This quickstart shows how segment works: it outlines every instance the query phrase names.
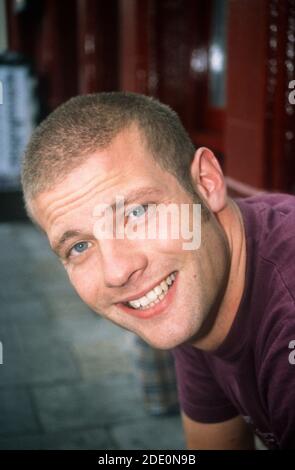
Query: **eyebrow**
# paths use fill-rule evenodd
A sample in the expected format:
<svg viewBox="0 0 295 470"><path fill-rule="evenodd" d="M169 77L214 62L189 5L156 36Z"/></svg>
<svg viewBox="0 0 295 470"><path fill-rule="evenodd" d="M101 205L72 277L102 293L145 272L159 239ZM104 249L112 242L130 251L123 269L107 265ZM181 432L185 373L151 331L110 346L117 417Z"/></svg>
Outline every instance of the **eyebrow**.
<svg viewBox="0 0 295 470"><path fill-rule="evenodd" d="M62 247L65 243L68 240L76 237L82 233L80 230L66 230L62 235L58 240L58 241L53 243L52 246L52 250L58 255L60 255L60 252Z"/></svg>
<svg viewBox="0 0 295 470"><path fill-rule="evenodd" d="M159 195L163 193L160 189L151 187L144 187L133 190L125 195L121 194L124 198L124 205L130 204L136 200L150 195ZM76 237L79 235L84 234L85 237L89 237L90 233L86 234L82 231L77 229L70 229L65 231L57 241L54 241L52 245L52 250L58 255L60 255L61 248L68 240ZM113 211L116 206L116 202L113 202L110 206Z"/></svg>

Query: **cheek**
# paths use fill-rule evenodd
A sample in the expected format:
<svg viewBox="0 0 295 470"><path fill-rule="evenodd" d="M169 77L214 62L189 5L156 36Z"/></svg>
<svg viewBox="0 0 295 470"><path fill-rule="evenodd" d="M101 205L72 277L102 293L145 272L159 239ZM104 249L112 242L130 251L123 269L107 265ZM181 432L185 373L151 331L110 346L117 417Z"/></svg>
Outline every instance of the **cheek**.
<svg viewBox="0 0 295 470"><path fill-rule="evenodd" d="M183 253L182 244L182 240L172 239L167 239L163 240L157 240L157 249L159 252L168 254L169 253L176 255L182 255Z"/></svg>
<svg viewBox="0 0 295 470"><path fill-rule="evenodd" d="M154 239L150 239L148 238L144 240L144 244L140 247L143 252L150 253L167 253L165 254L171 253L178 254L182 252L183 242L182 238L173 238L169 236L168 237L163 234L162 239L157 233L157 237Z"/></svg>

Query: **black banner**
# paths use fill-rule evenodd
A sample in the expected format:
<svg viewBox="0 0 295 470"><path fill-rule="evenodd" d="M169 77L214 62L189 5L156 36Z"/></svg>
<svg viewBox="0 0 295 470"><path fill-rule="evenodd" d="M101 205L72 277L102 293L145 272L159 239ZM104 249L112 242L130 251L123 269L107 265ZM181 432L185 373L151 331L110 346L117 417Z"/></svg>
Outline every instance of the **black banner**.
<svg viewBox="0 0 295 470"><path fill-rule="evenodd" d="M43 468L43 465L47 467L65 465L65 468L73 467L90 468L98 468L103 467L128 469L143 468L147 466L174 466L190 468L196 468L219 467L225 465L242 468L252 466L256 464L260 466L269 465L280 465L292 461L292 453L288 451L191 451L187 450L181 451L155 451L151 450L147 451L104 451L100 450L96 451L58 451L54 450L22 451L5 451L0 451L0 467L5 468L2 464L14 465L18 468L28 465L32 468Z"/></svg>

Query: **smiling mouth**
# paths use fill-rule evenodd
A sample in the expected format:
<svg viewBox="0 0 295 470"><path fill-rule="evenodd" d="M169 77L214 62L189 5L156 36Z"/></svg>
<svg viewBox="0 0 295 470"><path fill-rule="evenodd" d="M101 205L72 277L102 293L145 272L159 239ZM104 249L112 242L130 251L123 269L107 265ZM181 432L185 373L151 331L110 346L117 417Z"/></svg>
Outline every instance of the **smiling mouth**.
<svg viewBox="0 0 295 470"><path fill-rule="evenodd" d="M173 272L160 282L159 284L149 291L143 296L128 302L123 302L123 306L124 305L135 310L145 310L149 309L162 301L166 296L169 290L172 286L175 280L176 276L174 272Z"/></svg>

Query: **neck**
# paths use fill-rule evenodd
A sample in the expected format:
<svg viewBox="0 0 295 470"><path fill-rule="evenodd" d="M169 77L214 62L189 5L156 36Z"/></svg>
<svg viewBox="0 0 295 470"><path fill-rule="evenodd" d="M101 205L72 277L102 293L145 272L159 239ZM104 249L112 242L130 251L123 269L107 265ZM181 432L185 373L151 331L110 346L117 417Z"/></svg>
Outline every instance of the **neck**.
<svg viewBox="0 0 295 470"><path fill-rule="evenodd" d="M210 351L217 349L222 343L226 337L236 316L243 293L245 282L246 260L246 245L245 234L242 217L239 208L233 200L229 199L226 206L216 217L223 228L228 240L231 258L230 268L228 281L224 296L220 304L217 316L213 326L208 334L204 337L192 344L199 349Z"/></svg>

